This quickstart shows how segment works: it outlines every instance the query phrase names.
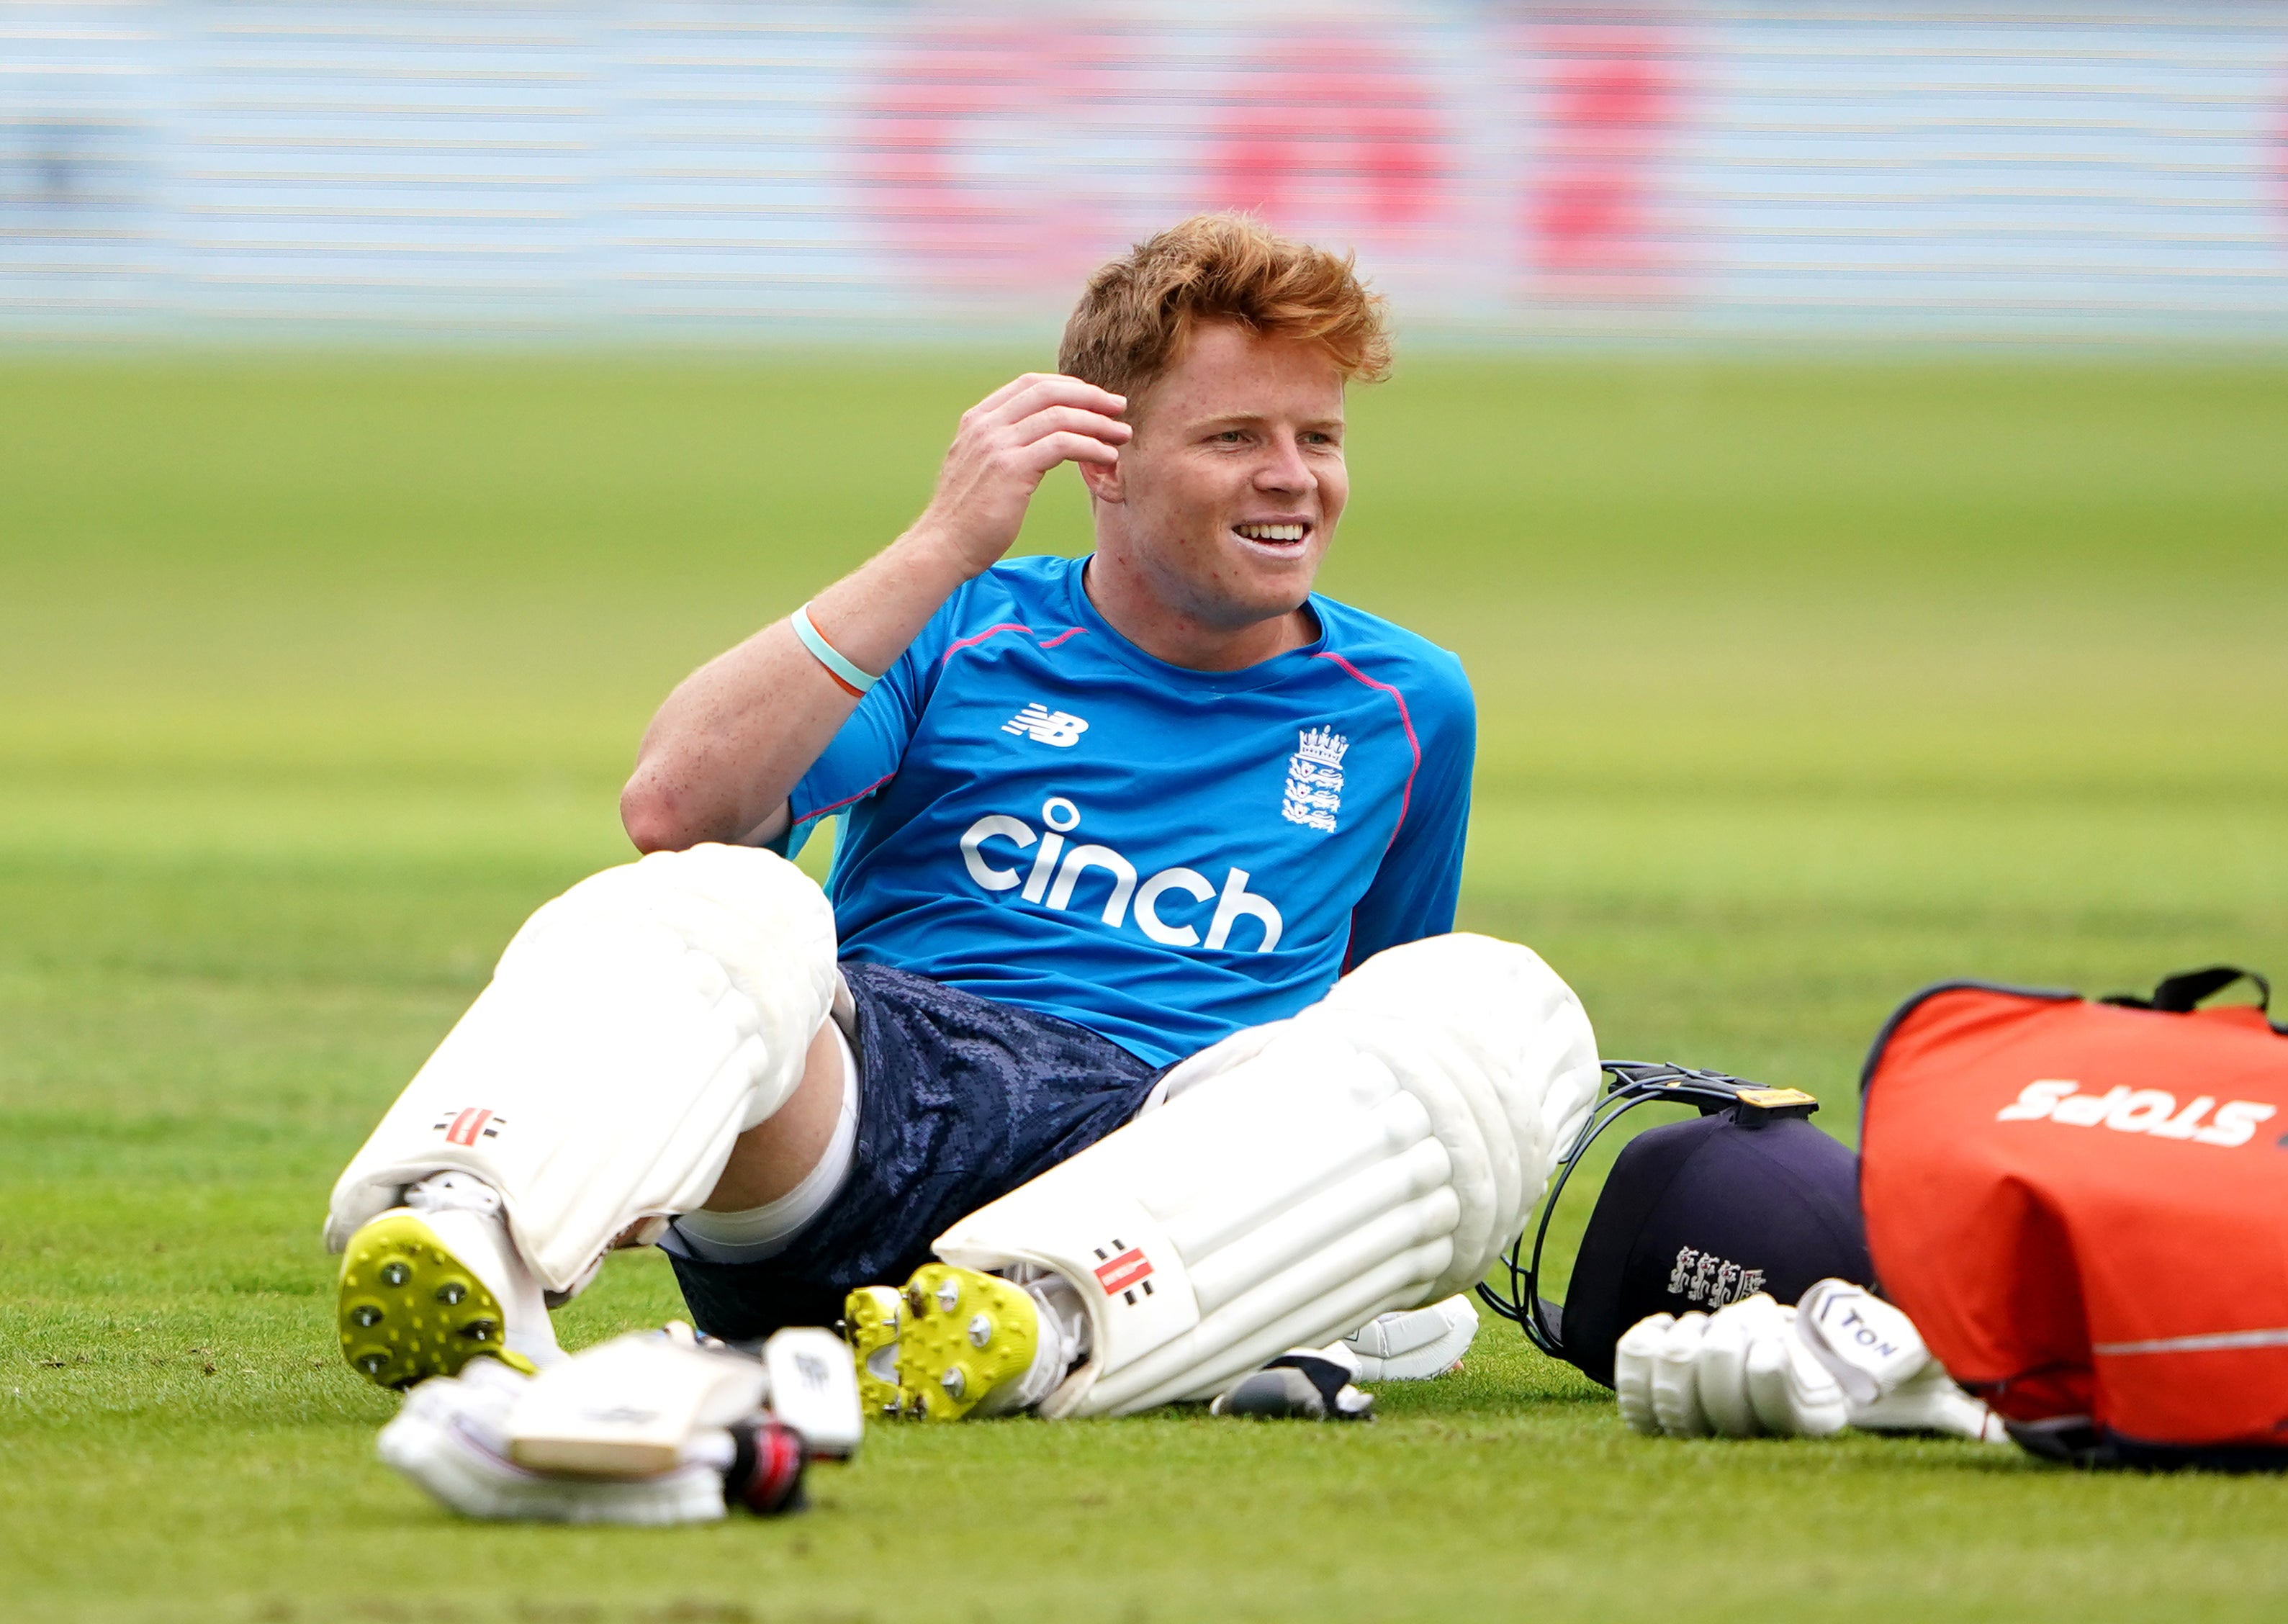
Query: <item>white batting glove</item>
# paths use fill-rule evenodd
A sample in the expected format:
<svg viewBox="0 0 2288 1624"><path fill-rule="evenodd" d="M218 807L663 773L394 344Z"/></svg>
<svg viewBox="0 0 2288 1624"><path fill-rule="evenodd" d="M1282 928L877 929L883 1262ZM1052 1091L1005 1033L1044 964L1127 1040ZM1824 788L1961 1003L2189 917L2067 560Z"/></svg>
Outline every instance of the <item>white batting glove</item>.
<svg viewBox="0 0 2288 1624"><path fill-rule="evenodd" d="M2006 1441L1998 1419L1951 1382L1903 1312L1856 1286L1831 1279L1813 1287L1799 1307L1783 1306L1761 1293L1708 1315L1652 1315L1631 1328L1616 1348L1616 1390L1623 1419L1640 1433L1676 1437L1829 1436L1848 1424L1878 1430L1934 1430L1985 1441Z"/></svg>
<svg viewBox="0 0 2288 1624"><path fill-rule="evenodd" d="M1670 1327L1652 1360L1650 1372L1651 1406L1663 1430L1672 1436L1684 1438L1705 1436L1712 1430L1698 1398L1696 1364L1704 1345L1709 1317L1697 1311L1688 1311Z"/></svg>
<svg viewBox="0 0 2288 1624"><path fill-rule="evenodd" d="M1480 1319L1474 1304L1466 1295L1457 1295L1418 1310L1384 1313L1341 1341L1361 1367L1355 1380L1366 1382L1428 1379L1450 1374L1458 1367L1478 1332Z"/></svg>
<svg viewBox="0 0 2288 1624"><path fill-rule="evenodd" d="M1759 1293L1709 1316L1694 1311L1676 1319L1664 1313L1641 1320L1620 1339L1616 1350L1616 1386L1624 1419L1640 1433L1680 1437L1828 1436L1847 1423L1842 1390L1794 1334L1795 1311Z"/></svg>
<svg viewBox="0 0 2288 1624"><path fill-rule="evenodd" d="M1651 1361L1675 1322L1675 1316L1663 1312L1642 1319L1620 1337L1616 1346L1615 1390L1622 1419L1632 1430L1648 1436L1657 1436L1663 1431L1651 1399Z"/></svg>
<svg viewBox="0 0 2288 1624"><path fill-rule="evenodd" d="M472 1359L457 1378L436 1377L412 1388L400 1414L381 1430L377 1442L380 1458L447 1506L468 1517L486 1519L662 1525L717 1520L727 1515L722 1473L733 1456L727 1432L715 1435L724 1446L710 1450L708 1440L668 1470L620 1480L575 1477L533 1470L512 1459L510 1418L534 1382L493 1359Z"/></svg>
<svg viewBox="0 0 2288 1624"><path fill-rule="evenodd" d="M1983 1442L2006 1443L2009 1440L1998 1416L1960 1388L1928 1352L1915 1326L1901 1310L1856 1286L1836 1279L1818 1282L1803 1295L1797 1333L1840 1383L1848 1399L1850 1424L1868 1430L1934 1431Z"/></svg>
<svg viewBox="0 0 2288 1624"><path fill-rule="evenodd" d="M863 1427L848 1349L830 1331L783 1328L765 1343L759 1359L703 1343L680 1323L662 1333L632 1333L567 1359L528 1378L490 1359L472 1359L457 1378L436 1377L417 1385L377 1440L382 1459L455 1511L486 1519L662 1525L721 1519L733 1501L764 1516L798 1508L806 1459L848 1455L857 1448Z"/></svg>

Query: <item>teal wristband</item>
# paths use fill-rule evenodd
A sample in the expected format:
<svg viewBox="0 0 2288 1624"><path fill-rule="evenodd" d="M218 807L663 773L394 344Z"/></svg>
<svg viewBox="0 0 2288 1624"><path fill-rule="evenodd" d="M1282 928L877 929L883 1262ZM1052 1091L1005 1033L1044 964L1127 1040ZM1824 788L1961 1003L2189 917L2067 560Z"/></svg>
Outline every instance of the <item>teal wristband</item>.
<svg viewBox="0 0 2288 1624"><path fill-rule="evenodd" d="M797 637L839 685L854 696L863 696L879 679L863 671L832 646L810 620L807 603L795 610L790 621Z"/></svg>

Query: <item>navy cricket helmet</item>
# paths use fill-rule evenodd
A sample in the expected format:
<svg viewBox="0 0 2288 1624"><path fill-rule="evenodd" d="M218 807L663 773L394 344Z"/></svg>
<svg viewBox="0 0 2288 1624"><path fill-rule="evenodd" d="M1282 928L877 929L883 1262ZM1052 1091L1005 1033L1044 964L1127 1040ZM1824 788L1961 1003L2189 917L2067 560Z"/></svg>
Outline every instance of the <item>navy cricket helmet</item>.
<svg viewBox="0 0 2288 1624"><path fill-rule="evenodd" d="M1856 1154L1806 1120L1818 1105L1809 1094L1678 1066L1608 1061L1606 1089L1560 1161L1528 1248L1525 1236L1507 1253L1508 1291L1477 1287L1494 1311L1518 1323L1535 1345L1611 1386L1615 1343L1637 1320L1657 1312L1707 1311L1761 1291L1789 1303L1818 1279L1833 1277L1874 1287L1857 1195ZM1624 1146L1591 1213L1562 1307L1538 1295L1543 1245L1563 1186L1593 1141L1635 1106L1661 1101L1694 1105L1702 1116L1648 1129Z"/></svg>

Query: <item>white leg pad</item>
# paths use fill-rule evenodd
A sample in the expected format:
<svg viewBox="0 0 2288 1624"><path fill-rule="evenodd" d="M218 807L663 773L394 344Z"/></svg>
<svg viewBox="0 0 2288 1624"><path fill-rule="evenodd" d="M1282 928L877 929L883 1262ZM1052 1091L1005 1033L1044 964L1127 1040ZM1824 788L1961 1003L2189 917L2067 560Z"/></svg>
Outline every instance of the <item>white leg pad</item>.
<svg viewBox="0 0 2288 1624"><path fill-rule="evenodd" d="M1409 945L1378 955L1296 1019L1240 1034L1172 1072L1156 1108L1058 1168L957 1224L934 1243L947 1262L982 1269L1030 1262L1066 1276L1089 1307L1092 1356L1041 1407L1045 1414L1126 1414L1172 1400L1206 1398L1290 1347L1323 1345L1378 1313L1434 1301L1473 1285L1521 1229L1567 1135L1593 1101L1600 1073L1593 1031L1571 991L1528 948L1461 934Z"/></svg>
<svg viewBox="0 0 2288 1624"><path fill-rule="evenodd" d="M832 910L816 884L785 860L756 849L708 845L656 855L591 876L537 911L508 946L489 986L406 1089L335 1185L325 1239L338 1252L359 1226L395 1204L404 1185L447 1168L466 1171L499 1191L519 1251L544 1287L566 1292L629 1225L697 1207L719 1179L737 1135L776 1112L799 1084L809 1043L827 1018L838 982Z"/></svg>

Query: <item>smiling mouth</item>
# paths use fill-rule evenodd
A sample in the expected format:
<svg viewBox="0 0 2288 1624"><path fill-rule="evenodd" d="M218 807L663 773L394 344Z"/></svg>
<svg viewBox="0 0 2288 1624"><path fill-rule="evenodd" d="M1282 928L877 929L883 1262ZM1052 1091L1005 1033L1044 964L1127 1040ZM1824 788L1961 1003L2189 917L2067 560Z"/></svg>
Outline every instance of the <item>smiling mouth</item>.
<svg viewBox="0 0 2288 1624"><path fill-rule="evenodd" d="M1283 556L1300 553L1310 534L1311 525L1301 521L1281 522L1243 523L1230 527L1234 534L1254 547Z"/></svg>

